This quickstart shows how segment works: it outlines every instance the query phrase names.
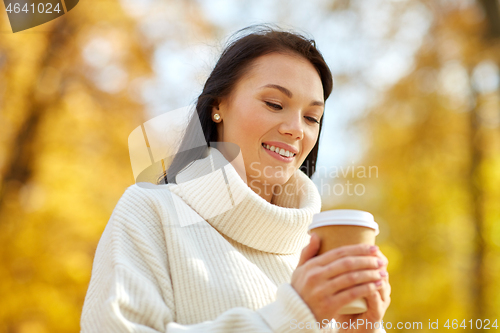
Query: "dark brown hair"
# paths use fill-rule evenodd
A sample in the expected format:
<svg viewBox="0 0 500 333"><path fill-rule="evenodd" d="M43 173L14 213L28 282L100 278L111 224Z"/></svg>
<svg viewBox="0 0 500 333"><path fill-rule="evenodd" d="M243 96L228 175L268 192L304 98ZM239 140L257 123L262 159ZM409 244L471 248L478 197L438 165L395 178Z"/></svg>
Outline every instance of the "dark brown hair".
<svg viewBox="0 0 500 333"><path fill-rule="evenodd" d="M317 50L315 41L297 33L285 31L267 24L248 26L238 31L229 38L230 42L224 50L205 84L202 92L197 99L196 110L207 146L192 148L194 142L199 142L201 134L197 131L198 125L194 114L189 122L179 150L168 169L157 180L157 184L175 183L175 176L189 163L202 157L211 142L216 142L218 137L216 123L212 121L211 114L213 106L217 104L221 98L229 96L236 84L249 70L253 61L260 56L274 52L279 53L298 55L310 61L317 71L322 81L325 102L331 93L333 84L332 74L321 53ZM310 177L314 172L318 152L319 136L318 140L300 168ZM320 134L324 118L324 114L319 125ZM252 33L246 34L249 30Z"/></svg>

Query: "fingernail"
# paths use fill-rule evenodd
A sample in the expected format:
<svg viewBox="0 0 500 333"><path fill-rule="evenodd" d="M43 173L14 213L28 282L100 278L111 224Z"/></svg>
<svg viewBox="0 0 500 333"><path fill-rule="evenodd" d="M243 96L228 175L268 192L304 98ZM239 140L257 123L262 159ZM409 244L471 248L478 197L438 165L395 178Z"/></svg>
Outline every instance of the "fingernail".
<svg viewBox="0 0 500 333"><path fill-rule="evenodd" d="M384 263L382 263L384 262L380 259L377 260L379 267L382 267Z"/></svg>
<svg viewBox="0 0 500 333"><path fill-rule="evenodd" d="M387 272L383 271L380 271L380 276L382 277L386 277L387 276Z"/></svg>
<svg viewBox="0 0 500 333"><path fill-rule="evenodd" d="M369 251L374 254L375 253L377 252L378 248L378 246L374 245L372 246L370 246Z"/></svg>
<svg viewBox="0 0 500 333"><path fill-rule="evenodd" d="M375 285L378 287L382 285L382 281L380 280L378 281L377 282L376 280Z"/></svg>

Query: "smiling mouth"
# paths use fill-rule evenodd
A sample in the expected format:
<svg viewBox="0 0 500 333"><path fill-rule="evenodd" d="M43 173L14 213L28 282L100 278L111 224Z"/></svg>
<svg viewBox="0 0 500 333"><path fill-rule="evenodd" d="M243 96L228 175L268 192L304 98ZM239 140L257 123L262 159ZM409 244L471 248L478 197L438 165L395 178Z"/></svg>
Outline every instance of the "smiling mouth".
<svg viewBox="0 0 500 333"><path fill-rule="evenodd" d="M294 157L296 154L282 148L277 148L279 147L272 146L262 143L262 146L266 149L276 153L280 155L281 156L291 158L289 157Z"/></svg>

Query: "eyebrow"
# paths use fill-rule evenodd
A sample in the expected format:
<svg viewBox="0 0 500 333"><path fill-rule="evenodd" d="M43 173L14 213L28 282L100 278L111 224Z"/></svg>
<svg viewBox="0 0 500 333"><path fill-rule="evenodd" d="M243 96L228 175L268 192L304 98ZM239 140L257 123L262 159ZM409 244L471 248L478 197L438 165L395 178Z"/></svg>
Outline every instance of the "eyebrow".
<svg viewBox="0 0 500 333"><path fill-rule="evenodd" d="M258 88L260 89L267 88L271 88L276 89L280 91L284 94L289 98L292 98L293 96L292 92L288 89L282 86L275 84L268 84ZM312 101L310 105L311 106L324 106L324 103L320 101Z"/></svg>

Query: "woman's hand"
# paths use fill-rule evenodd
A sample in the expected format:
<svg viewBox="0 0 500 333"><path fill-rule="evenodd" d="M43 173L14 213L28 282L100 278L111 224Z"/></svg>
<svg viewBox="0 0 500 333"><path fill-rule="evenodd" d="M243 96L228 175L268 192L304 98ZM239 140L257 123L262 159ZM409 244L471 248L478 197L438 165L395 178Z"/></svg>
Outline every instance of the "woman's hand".
<svg viewBox="0 0 500 333"><path fill-rule="evenodd" d="M331 250L315 257L319 249L320 241L319 237L312 232L310 244L303 249L297 268L292 275L291 284L311 310L317 321L323 325L328 323L333 317L337 321L342 322L351 319L366 319L374 322L381 321L390 301L390 288L386 273L387 259L380 252L377 247L364 244L346 246ZM368 310L365 314L353 315L338 315L339 310L345 305L354 300L363 297L367 299ZM355 330L360 332L365 330Z"/></svg>
<svg viewBox="0 0 500 333"><path fill-rule="evenodd" d="M343 327L350 327L349 323L355 322L360 323L362 319L362 325L356 326L357 329L348 328L346 329L340 329L339 332L377 332L376 328L380 328L380 324L386 311L389 306L391 300L390 298L391 288L387 271L383 270L385 275L382 279L382 286L378 291L371 294L366 298L368 310L367 312L361 314L345 315L339 315L333 318L339 323L345 323ZM384 268L386 268L388 263L387 259L378 249L376 253L378 258L384 262ZM379 323L375 325L376 321ZM367 322L372 324L367 324Z"/></svg>

